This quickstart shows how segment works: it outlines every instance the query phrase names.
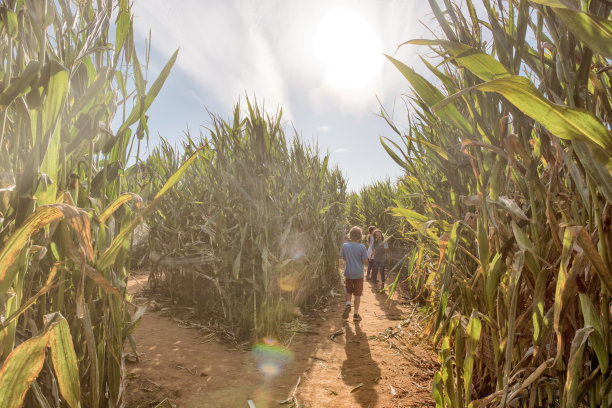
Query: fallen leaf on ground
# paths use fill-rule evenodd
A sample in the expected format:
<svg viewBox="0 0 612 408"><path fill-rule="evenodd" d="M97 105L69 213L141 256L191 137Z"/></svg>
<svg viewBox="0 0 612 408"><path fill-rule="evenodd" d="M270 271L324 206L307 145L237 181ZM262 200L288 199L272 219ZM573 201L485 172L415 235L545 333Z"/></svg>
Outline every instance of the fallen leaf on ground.
<svg viewBox="0 0 612 408"><path fill-rule="evenodd" d="M359 384L353 388L351 389L350 393L352 393L356 391L358 389L364 385L365 384L361 383Z"/></svg>

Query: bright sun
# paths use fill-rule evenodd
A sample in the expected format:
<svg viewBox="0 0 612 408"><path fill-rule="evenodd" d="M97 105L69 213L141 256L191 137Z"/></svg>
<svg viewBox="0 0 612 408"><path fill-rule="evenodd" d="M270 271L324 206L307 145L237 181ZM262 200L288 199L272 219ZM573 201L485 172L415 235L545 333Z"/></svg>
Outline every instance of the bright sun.
<svg viewBox="0 0 612 408"><path fill-rule="evenodd" d="M382 51L378 38L366 20L353 10L349 8L337 8L328 12L317 27L313 41L314 49L324 66L326 82L339 89L350 89L355 90L365 87L376 77L382 66Z"/></svg>

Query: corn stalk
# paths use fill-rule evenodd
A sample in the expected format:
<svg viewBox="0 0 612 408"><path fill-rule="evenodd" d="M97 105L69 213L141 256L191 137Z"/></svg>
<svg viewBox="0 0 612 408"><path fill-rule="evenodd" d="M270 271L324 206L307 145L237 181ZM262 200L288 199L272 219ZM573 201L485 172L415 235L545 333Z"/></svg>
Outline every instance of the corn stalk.
<svg viewBox="0 0 612 408"><path fill-rule="evenodd" d="M402 140L398 143L381 139L389 154L405 171L404 189L422 198L412 206L395 208L395 214L410 223L418 235L409 236L415 245L413 275L434 312L428 324L435 344L440 350L441 368L434 381L433 393L437 406L461 407L474 406L604 406L610 405L612 379L609 367L610 291L612 287L612 245L611 240L612 196L611 73L610 69L612 24L609 19L611 4L599 1L571 2L535 0L465 2L465 6L429 1L443 38L410 40L402 46L428 46L436 57L423 60L431 81L397 59L387 57L410 83L410 127L401 133L383 111L383 115Z"/></svg>
<svg viewBox="0 0 612 408"><path fill-rule="evenodd" d="M300 315L299 307L316 301L317 294L337 281L338 256L342 239L346 183L339 170L328 166L329 157L320 155L316 147L307 146L297 135L287 136L281 121L281 113L270 115L247 98L244 111L238 102L229 121L212 114L208 132L197 142L188 136L182 147L187 153L203 145L211 148L195 162L179 188L169 195L150 227L149 249L155 252L153 257L152 282L169 292L175 299L195 304L201 314L214 313L230 325L236 337L256 339L268 335L279 335L280 324ZM171 146L163 144L147 162L148 180L162 180L166 172L178 165L182 160ZM178 260L187 258L198 259L195 264L186 265Z"/></svg>
<svg viewBox="0 0 612 408"><path fill-rule="evenodd" d="M146 127L146 112L158 93L176 59L176 52L154 82L148 84L136 54L130 4L126 1L39 1L7 0L0 6L0 66L0 301L0 406L122 406L124 370L123 344L137 325L142 312L131 307L126 293L128 244L131 233L178 178L184 167L169 180L149 205L144 206L140 196L124 191L123 170L128 160L130 143L143 138ZM118 107L124 111L118 129L112 129ZM130 128L135 125L139 128L134 134Z"/></svg>

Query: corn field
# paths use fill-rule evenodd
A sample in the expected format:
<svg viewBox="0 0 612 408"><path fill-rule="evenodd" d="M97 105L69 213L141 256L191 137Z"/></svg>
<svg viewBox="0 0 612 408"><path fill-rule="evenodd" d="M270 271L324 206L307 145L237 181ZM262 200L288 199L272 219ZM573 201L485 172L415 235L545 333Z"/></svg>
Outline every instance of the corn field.
<svg viewBox="0 0 612 408"><path fill-rule="evenodd" d="M322 157L317 148L306 145L297 135L286 135L281 120L281 112L271 115L247 98L244 111L238 103L229 122L213 114L208 131L196 142L188 135L181 149L175 149L166 142L157 148L146 163L147 180L153 180L153 190L187 157L200 146L207 147L186 173L180 185L166 196L150 223L146 258L152 261L150 281L154 287L168 292L173 299L194 305L200 314L216 314L219 321L227 322L235 338L257 338L279 334L280 324L301 316L300 307L317 301L316 295L338 281L338 257L343 230L346 182L338 169L328 167L329 156Z"/></svg>
<svg viewBox="0 0 612 408"><path fill-rule="evenodd" d="M348 223L348 227L355 225L367 226L374 225L383 231L392 233L396 231L400 231L402 227L402 220L392 215L391 208L405 206L409 203L405 199L407 196L406 192L400 190L397 184L388 179L372 183L363 187L357 192L351 192L347 198L346 208Z"/></svg>
<svg viewBox="0 0 612 408"><path fill-rule="evenodd" d="M133 308L126 293L129 238L132 232L193 160L187 161L146 206L138 195L125 191L124 170L130 156L137 152L147 133L147 110L159 92L176 59L176 52L153 82L149 82L135 51L131 10L127 1L42 1L4 0L0 6L0 63L2 67L0 91L0 322L0 407L33 406L105 407L122 405L124 398L124 366L123 345L137 325L144 310Z"/></svg>
<svg viewBox="0 0 612 408"><path fill-rule="evenodd" d="M411 294L422 303L441 365L433 381L433 397L438 407L608 407L612 402L610 299L612 284L612 3L605 0L467 0L459 5L447 0L428 0L439 27L440 38L413 39L400 46L426 48L425 77L394 57L387 57L410 85L408 128L401 131L383 109L382 116L397 137L380 139L384 148L405 173L397 183L385 180L346 195L346 181L339 170L328 165L329 157L286 130L280 111L273 115L249 99L237 104L230 120L211 114L211 123L197 139L188 133L178 148L163 140L148 158L141 158L141 147L148 142L147 114L177 59L176 51L154 80L147 78L148 55L142 64L136 52L130 3L126 0L3 0L0 4L0 396L0 407L112 407L124 405L124 345L136 346L131 335L146 310L133 306L126 289L131 263L149 263L151 286L228 324L235 337L255 339L279 333L282 324L300 315L300 307L317 303L320 291L338 282L338 250L347 224L374 225L402 240L409 251L397 265ZM146 232L135 240L134 233L146 217ZM131 251L133 245L144 243L144 252ZM391 292L401 280L397 273Z"/></svg>
<svg viewBox="0 0 612 408"><path fill-rule="evenodd" d="M410 40L401 47L428 47L428 57L421 59L428 72L427 78L396 59L388 57L410 84L408 130L400 131L386 112L382 114L401 140L381 139L390 156L404 169L403 189L411 193L414 205L394 208L394 214L412 224L412 232L405 237L415 246L409 260L408 281L415 292L424 295L432 312L428 324L439 352L441 367L434 380L433 396L438 407L512 406L517 407L608 407L611 401L612 377L610 370L610 295L612 288L612 136L609 130L612 122L612 24L609 19L612 4L604 1L519 0L504 2L466 0L462 5L432 0L428 2L440 27L441 38Z"/></svg>

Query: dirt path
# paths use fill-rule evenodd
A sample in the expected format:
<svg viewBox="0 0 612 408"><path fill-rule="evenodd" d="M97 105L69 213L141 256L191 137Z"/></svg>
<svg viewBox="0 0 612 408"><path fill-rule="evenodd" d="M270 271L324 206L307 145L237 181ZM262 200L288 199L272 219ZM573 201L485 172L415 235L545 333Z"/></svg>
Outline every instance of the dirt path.
<svg viewBox="0 0 612 408"><path fill-rule="evenodd" d="M343 294L340 287L332 291L335 295L327 306L302 319L300 323L289 328L287 337L283 342L267 339L265 345L236 347L222 341L205 326L183 318L179 319L166 307L146 313L134 336L141 356L140 362L128 364L127 407L153 407L159 404L166 407L249 407L249 400L257 408L295 406L296 400L300 407L432 407L431 382L437 363L428 341L419 339L423 329L418 325L418 312L409 304L402 305L398 300L387 301L387 295L374 292L369 282L365 284L361 308L362 322L342 320ZM137 292L146 280L146 276L137 276L130 283L131 292ZM146 299L136 297L135 301L143 303Z"/></svg>

